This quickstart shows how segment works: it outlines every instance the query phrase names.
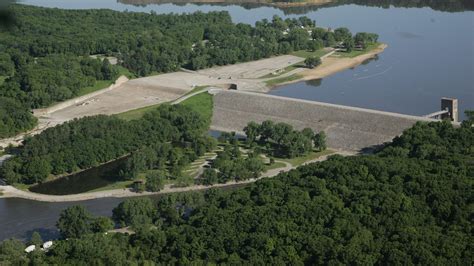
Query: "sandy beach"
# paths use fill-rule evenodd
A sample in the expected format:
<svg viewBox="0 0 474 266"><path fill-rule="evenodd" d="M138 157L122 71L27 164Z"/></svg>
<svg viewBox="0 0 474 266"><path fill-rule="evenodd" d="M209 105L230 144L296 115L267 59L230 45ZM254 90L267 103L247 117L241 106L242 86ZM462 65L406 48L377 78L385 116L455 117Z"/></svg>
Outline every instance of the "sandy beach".
<svg viewBox="0 0 474 266"><path fill-rule="evenodd" d="M346 70L357 66L361 64L365 61L369 59L373 58L384 51L388 46L387 44L380 44L379 46L372 50L364 54L354 57L338 57L333 55L326 57L322 59L322 64L317 67L313 69L298 69L301 71L294 71L287 74L296 74L302 77L295 80L286 82L280 83L274 86L275 87L298 82L308 80L320 79L334 74L338 72Z"/></svg>
<svg viewBox="0 0 474 266"><path fill-rule="evenodd" d="M388 46L387 44L380 44L378 47L369 52L352 58L348 57L340 57L330 56L323 59L321 65L314 69L304 71L299 74L304 77L303 80L307 80L318 79L326 77L333 74L359 65L365 61L369 59L373 58L377 55L383 52Z"/></svg>

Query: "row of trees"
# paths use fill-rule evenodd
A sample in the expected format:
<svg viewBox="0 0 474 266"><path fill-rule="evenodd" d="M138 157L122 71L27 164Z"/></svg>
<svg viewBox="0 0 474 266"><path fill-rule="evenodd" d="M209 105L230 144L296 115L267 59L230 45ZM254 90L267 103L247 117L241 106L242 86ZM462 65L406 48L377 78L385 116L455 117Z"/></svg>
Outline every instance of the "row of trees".
<svg viewBox="0 0 474 266"><path fill-rule="evenodd" d="M135 173L146 168L160 167L165 160L173 159L172 166L184 156L183 151L201 154L212 145L204 135L207 130L207 122L197 113L193 111L188 107L179 105L164 105L144 115L142 119L126 121L110 116L97 116L78 119L50 128L35 136L25 139L24 144L15 151L16 156L4 162L0 169L0 176L10 184L18 182L31 184L44 181L51 174L56 175L74 172L83 169L96 166L102 163L133 153L127 160L124 172L126 177L134 177ZM172 155L160 151L168 150Z"/></svg>
<svg viewBox="0 0 474 266"><path fill-rule="evenodd" d="M376 154L350 157L334 156L324 162L310 164L271 179L265 179L246 187L228 191L210 190L204 193L177 194L164 196L154 200L147 198L127 199L113 211L113 219L121 226L131 226L136 234L93 234L84 229L78 238L73 237L65 241L56 241L49 253L24 254L24 245L13 240L7 240L0 244L0 261L12 264L29 263L62 265L87 263L106 264L200 264L205 263L228 264L361 264L365 265L384 264L464 265L473 261L471 216L473 165L474 127L467 124L456 128L448 123L418 123ZM430 153L420 152L427 149Z"/></svg>
<svg viewBox="0 0 474 266"><path fill-rule="evenodd" d="M273 121L267 120L260 124L253 122L248 123L244 130L249 144L256 143L263 145L267 145L273 148L273 155L281 157L293 158L304 155L313 150L313 144L316 149L321 151L326 149L326 136L323 131L315 134L311 128L306 128L301 131L294 130L291 125L284 123L274 123Z"/></svg>

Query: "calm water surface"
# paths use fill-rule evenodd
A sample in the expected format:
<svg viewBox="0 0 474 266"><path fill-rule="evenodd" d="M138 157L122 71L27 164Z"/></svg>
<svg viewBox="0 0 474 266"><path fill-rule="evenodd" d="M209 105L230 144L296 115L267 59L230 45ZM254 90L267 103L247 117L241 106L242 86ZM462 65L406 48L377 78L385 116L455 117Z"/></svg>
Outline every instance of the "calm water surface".
<svg viewBox="0 0 474 266"><path fill-rule="evenodd" d="M437 11L427 8L391 8L387 9L352 5L344 5L308 11L305 15L316 21L319 26L334 27L347 26L352 32L365 31L379 33L381 41L388 44L389 48L377 58L353 69L341 72L325 79L297 83L280 87L272 91L272 94L305 99L418 115L425 114L439 110L441 97L454 97L459 99L461 111L474 108L474 11L468 11L452 13ZM121 11L125 10L144 12L154 11L158 13L208 11L224 10L229 12L235 22L253 23L264 18L270 19L274 15L285 17L295 17L299 15L286 15L282 10L271 7L261 7L249 9L235 5L222 6L189 4L180 6L171 4L136 6L122 4L112 0L25 0L21 3L41 6L73 9L106 8ZM26 238L35 230L41 230L45 235L57 236L54 225L61 210L77 203L45 203L16 199L0 199L0 240L11 237ZM96 215L111 215L111 210L122 200L118 199L97 199L99 200L80 202Z"/></svg>

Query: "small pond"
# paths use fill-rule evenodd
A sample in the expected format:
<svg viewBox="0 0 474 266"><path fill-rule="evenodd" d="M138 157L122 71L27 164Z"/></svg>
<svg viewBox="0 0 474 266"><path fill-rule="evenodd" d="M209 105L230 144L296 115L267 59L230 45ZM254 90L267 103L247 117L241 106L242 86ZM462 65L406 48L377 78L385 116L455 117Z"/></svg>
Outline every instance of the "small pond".
<svg viewBox="0 0 474 266"><path fill-rule="evenodd" d="M30 191L43 194L58 195L64 195L82 193L106 186L120 180L119 171L125 158L123 158L81 172L37 185L30 188Z"/></svg>

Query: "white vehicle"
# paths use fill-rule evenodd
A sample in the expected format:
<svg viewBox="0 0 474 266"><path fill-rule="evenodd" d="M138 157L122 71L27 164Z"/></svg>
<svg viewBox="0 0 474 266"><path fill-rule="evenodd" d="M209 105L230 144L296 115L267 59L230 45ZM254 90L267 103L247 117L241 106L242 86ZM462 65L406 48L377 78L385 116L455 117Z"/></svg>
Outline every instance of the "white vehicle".
<svg viewBox="0 0 474 266"><path fill-rule="evenodd" d="M48 241L43 244L43 249L49 249L53 244L53 242L52 241Z"/></svg>
<svg viewBox="0 0 474 266"><path fill-rule="evenodd" d="M27 253L29 253L35 250L36 248L36 246L35 245L31 245L29 246L25 249L26 254Z"/></svg>

